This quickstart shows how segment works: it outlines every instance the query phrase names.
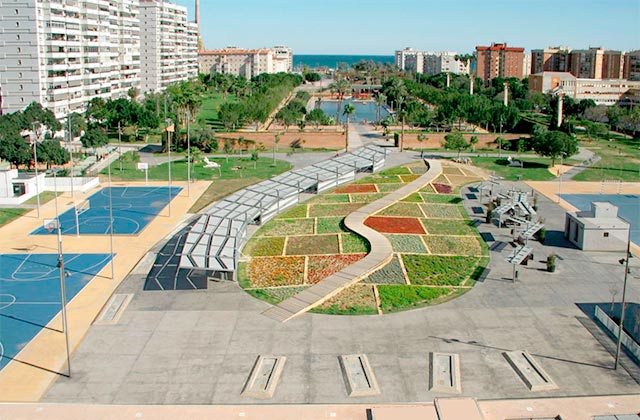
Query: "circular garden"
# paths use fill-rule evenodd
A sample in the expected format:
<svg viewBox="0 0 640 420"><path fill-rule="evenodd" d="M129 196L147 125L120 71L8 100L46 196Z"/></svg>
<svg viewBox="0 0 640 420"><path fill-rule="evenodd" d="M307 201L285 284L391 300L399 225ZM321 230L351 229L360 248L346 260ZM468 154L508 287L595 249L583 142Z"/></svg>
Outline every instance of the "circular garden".
<svg viewBox="0 0 640 420"><path fill-rule="evenodd" d="M461 204L460 187L481 179L466 168L443 162L443 174L421 189L368 218L364 224L386 235L393 247L394 255L389 263L312 310L314 312L333 314L379 314L439 303L460 295L471 288L488 263L488 250ZM343 223L345 216L368 203L376 200L414 180L427 171L422 161L389 169L366 177L354 183L339 187L284 212L258 229L243 251L244 261L240 263L238 277L240 285L254 297L276 304L352 264L364 257L369 251L369 243L363 238L345 228Z"/></svg>

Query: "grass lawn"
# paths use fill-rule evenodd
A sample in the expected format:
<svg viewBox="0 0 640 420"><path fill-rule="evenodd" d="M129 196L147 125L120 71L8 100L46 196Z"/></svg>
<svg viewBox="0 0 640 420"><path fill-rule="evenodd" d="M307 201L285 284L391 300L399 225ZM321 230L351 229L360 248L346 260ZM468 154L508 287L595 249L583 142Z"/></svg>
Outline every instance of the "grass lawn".
<svg viewBox="0 0 640 420"><path fill-rule="evenodd" d="M507 157L502 158L492 157L476 157L472 159L474 165L495 173L495 175L503 177L505 180L516 181L519 179L523 180L540 181L546 181L555 179L554 175L550 173L548 169L551 164L551 159L546 158L534 157L516 158L524 162L524 168L514 167L509 167Z"/></svg>
<svg viewBox="0 0 640 420"><path fill-rule="evenodd" d="M219 120L218 113L222 104L227 103L237 102L237 98L232 95L227 95L226 100L222 93L216 92L211 92L206 95L203 101L197 116L197 121L202 121L213 126L216 128L223 127Z"/></svg>
<svg viewBox="0 0 640 420"><path fill-rule="evenodd" d="M584 135L581 139L581 145L587 148L601 157L601 160L597 162L592 166L584 171L576 175L573 180L582 181L620 180L626 182L640 182L640 141L631 139L621 135L615 134L610 135L611 140L601 139L594 139L590 141Z"/></svg>
<svg viewBox="0 0 640 420"><path fill-rule="evenodd" d="M0 208L0 227L12 221L26 213L32 209L26 208L14 207L16 208ZM40 203L42 204L46 203L50 201L55 197L55 193L51 191L45 191L40 194ZM37 198L33 197L24 203L26 205L37 205ZM62 193L58 193L59 196Z"/></svg>
<svg viewBox="0 0 640 420"><path fill-rule="evenodd" d="M191 208L189 212L198 212L209 204L245 187L269 178L291 169L291 165L286 161L276 160L276 165L272 166L273 162L272 158L262 157L255 163L248 158L230 157L228 161L224 158L212 158L211 161L215 161L221 165L220 172L216 169L206 169L199 163L192 166L192 180L215 180ZM123 162L123 172L119 171L119 164L116 160L112 165L112 181L142 181L146 178L144 172L137 170L135 162ZM172 162L172 180L183 181L187 180L187 165L186 160ZM168 164L162 164L148 169L149 180L168 180ZM101 172L103 176L107 173L106 169Z"/></svg>

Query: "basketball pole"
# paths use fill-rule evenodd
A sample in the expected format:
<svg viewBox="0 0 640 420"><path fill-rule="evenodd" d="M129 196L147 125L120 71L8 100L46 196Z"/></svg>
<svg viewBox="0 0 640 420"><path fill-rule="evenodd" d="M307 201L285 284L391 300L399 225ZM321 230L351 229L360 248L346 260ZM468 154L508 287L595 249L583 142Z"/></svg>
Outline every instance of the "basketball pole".
<svg viewBox="0 0 640 420"><path fill-rule="evenodd" d="M73 153L71 145L72 138L71 127L71 114L69 114L67 118L68 132L68 140L67 145L69 148L70 166L71 188L71 196L74 197L74 186L73 163Z"/></svg>
<svg viewBox="0 0 640 420"><path fill-rule="evenodd" d="M171 217L171 206L172 192L171 194L172 186L172 170L171 153L172 141L171 137L171 133L173 129L169 124L173 124L173 122L170 123L170 119L166 119L167 129L167 135L168 157L168 182L169 186L168 191L169 189L168 213L168 217Z"/></svg>
<svg viewBox="0 0 640 420"><path fill-rule="evenodd" d="M68 375L69 379L71 376L71 371L68 332L66 305L67 304L66 299L65 274L62 238L61 228L57 204L57 171L54 171L54 184L56 221L57 225L58 253L58 265L60 281L61 297L61 311L63 327L63 332L65 336L65 344L67 361Z"/></svg>
<svg viewBox="0 0 640 420"><path fill-rule="evenodd" d="M108 177L109 199L109 220L110 242L110 253L111 257L110 261L111 273L111 279L115 279L114 264L113 241L113 223L112 200L111 175L111 163L109 163L108 168Z"/></svg>

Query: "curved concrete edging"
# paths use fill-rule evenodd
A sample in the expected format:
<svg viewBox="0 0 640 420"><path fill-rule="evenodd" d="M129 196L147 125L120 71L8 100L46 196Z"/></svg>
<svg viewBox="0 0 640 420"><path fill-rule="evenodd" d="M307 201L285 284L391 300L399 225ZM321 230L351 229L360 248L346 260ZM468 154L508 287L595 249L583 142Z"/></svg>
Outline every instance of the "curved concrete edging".
<svg viewBox="0 0 640 420"><path fill-rule="evenodd" d="M380 199L368 204L347 216L344 223L347 228L367 239L371 247L371 251L361 260L320 281L320 282L266 310L263 314L280 322L284 322L322 303L367 275L389 262L393 256L393 250L390 242L384 235L364 224L365 220L372 215L394 204L410 194L415 192L434 179L442 173L442 166L438 160L425 160L429 167L428 171L417 179Z"/></svg>

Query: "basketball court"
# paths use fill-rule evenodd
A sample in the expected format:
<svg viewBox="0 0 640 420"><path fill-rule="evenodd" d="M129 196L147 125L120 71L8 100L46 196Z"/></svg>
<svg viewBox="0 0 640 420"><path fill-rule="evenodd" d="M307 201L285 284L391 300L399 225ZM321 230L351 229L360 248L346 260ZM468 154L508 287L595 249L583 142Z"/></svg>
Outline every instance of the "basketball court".
<svg viewBox="0 0 640 420"><path fill-rule="evenodd" d="M19 353L43 328L59 330L62 339L62 325L46 326L61 310L60 277L57 254L0 254L0 370L11 360L20 360ZM77 293L95 277L110 260L110 254L64 254L64 260L66 296L68 302L75 297Z"/></svg>
<svg viewBox="0 0 640 420"><path fill-rule="evenodd" d="M106 235L110 233L110 209L109 202L112 202L113 226L113 234L118 235L137 235L157 216L167 207L168 203L182 191L181 187L151 186L147 187L118 187L104 188L95 193L86 200L70 203L74 206L59 216L63 235ZM30 233L36 235L46 235L51 234L45 227L41 227Z"/></svg>

